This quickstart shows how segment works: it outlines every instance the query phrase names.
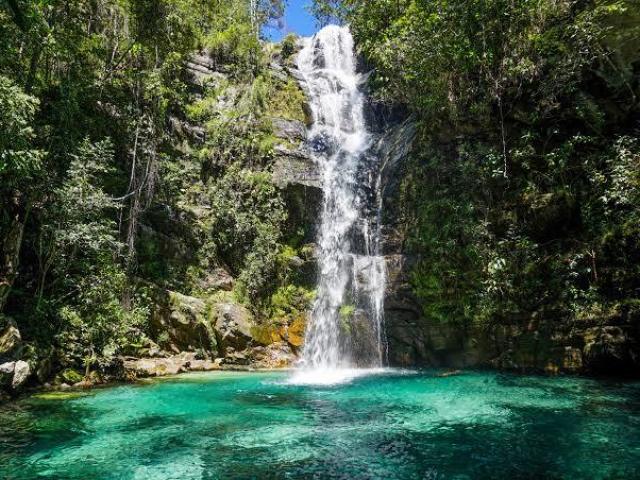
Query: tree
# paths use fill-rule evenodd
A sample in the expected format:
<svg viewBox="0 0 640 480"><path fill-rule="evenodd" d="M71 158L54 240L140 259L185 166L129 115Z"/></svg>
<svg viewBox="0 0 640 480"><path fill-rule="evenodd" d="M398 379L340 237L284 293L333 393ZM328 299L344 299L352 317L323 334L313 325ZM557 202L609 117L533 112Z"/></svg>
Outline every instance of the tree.
<svg viewBox="0 0 640 480"><path fill-rule="evenodd" d="M2 255L0 263L0 313L4 308L10 291L18 272L18 265L25 224L33 203L33 195L37 190L43 172L42 167L44 152L34 147L33 142L34 133L31 124L38 108L38 100L24 92L4 76L0 76L0 196L4 199L1 207L0 218L2 246Z"/></svg>

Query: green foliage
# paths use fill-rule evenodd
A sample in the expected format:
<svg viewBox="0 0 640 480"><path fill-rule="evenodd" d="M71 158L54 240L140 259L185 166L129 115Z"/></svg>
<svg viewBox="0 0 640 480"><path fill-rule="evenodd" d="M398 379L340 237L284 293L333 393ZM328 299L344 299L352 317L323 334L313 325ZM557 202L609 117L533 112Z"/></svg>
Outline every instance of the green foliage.
<svg viewBox="0 0 640 480"><path fill-rule="evenodd" d="M217 250L224 260L239 276L238 291L241 298L255 300L260 298L273 287L271 283L275 275L277 260L281 247L281 231L287 216L283 201L271 180L271 175L266 172L257 172L234 165L230 166L224 176L217 181L211 190L210 198L212 215L210 229Z"/></svg>
<svg viewBox="0 0 640 480"><path fill-rule="evenodd" d="M308 310L315 297L315 291L296 285L288 284L278 288L271 297L269 307L268 316L273 322L281 324L289 324L294 320L304 315Z"/></svg>
<svg viewBox="0 0 640 480"><path fill-rule="evenodd" d="M349 304L345 304L340 307L339 312L339 313L341 320L346 321L350 321L353 317L354 314L356 310L355 306Z"/></svg>
<svg viewBox="0 0 640 480"><path fill-rule="evenodd" d="M109 264L108 260L96 273L83 276L79 281L78 288L79 292L75 301L71 304L61 307L58 313L62 327L56 338L58 343L64 346L65 356L64 363L71 365L99 366L104 367L110 365L123 346L133 343L140 343L145 337L144 333L149 312L142 299L134 302L135 308L124 308L121 301L123 294L128 287L125 272Z"/></svg>
<svg viewBox="0 0 640 480"><path fill-rule="evenodd" d="M0 74L0 188L4 195L8 195L9 191L17 188L24 189L31 189L42 173L42 163L44 152L36 148L34 144L34 132L32 124L39 105L38 100L32 96L28 95L18 86L9 79Z"/></svg>
<svg viewBox="0 0 640 480"><path fill-rule="evenodd" d="M277 117L304 122L306 121L306 117L304 109L305 99L304 94L295 80L290 79L286 82L281 82L275 83L270 90L268 96L268 103L266 109L268 113L271 117Z"/></svg>
<svg viewBox="0 0 640 480"><path fill-rule="evenodd" d="M138 261L153 255L165 258L167 249L156 239L177 233L192 247L202 233L192 219L181 210L187 188L201 179L203 162L193 156L195 150L202 158L235 161L259 165L269 156L273 143L268 121L257 121L266 103L269 88L261 72L267 60L258 36L261 26L282 14L280 0L261 0L253 13L245 0L202 2L198 0L107 0L70 2L55 0L46 2L4 2L0 7L0 191L6 201L1 206L0 307L17 320L24 339L47 347L53 342L58 348L61 364L73 368L109 368L126 345L143 340L148 329L149 300L136 287L141 276L157 282L164 275L173 277L166 284L184 286L189 265L167 267L162 258L148 268L140 268ZM193 116L211 121L205 148L197 152L193 140L168 128L187 117L185 108L197 98L186 65L197 49L210 56L214 64L229 77L227 87L238 85L237 102L226 112L209 112L206 98ZM274 251L281 206L275 202L272 222L265 211L256 215L265 223L248 233L257 250ZM256 202L269 201L268 174L247 175L239 182L258 195ZM228 239L241 234L251 202L247 199ZM260 254L245 263L246 250L237 264L262 271ZM220 248L215 240L203 255L213 264ZM175 212L164 224L157 211ZM222 134L228 125L239 126L227 138ZM214 200L227 209L235 201ZM219 211L214 223L225 224ZM174 227L179 216L182 228Z"/></svg>
<svg viewBox="0 0 640 480"><path fill-rule="evenodd" d="M282 40L281 45L281 53L282 57L285 61L289 59L294 54L296 50L296 46L298 39L297 35L290 33Z"/></svg>
<svg viewBox="0 0 640 480"><path fill-rule="evenodd" d="M38 261L38 286L36 292L39 303L46 292L54 297L58 295L66 296L69 288L74 289L78 288L79 277L99 267L98 259L109 257L115 258L121 246L118 237L117 224L107 215L115 209L115 204L100 186L105 176L112 171L110 165L113 161L113 148L109 139L95 144L85 141L79 146L78 153L73 155L67 173L67 177L60 186L53 191L46 208L39 213L40 228L35 237L35 251ZM56 278L52 283L48 282L48 276L52 272ZM114 260L105 262L109 265ZM44 291L48 285L49 292ZM64 287L58 284L65 283Z"/></svg>

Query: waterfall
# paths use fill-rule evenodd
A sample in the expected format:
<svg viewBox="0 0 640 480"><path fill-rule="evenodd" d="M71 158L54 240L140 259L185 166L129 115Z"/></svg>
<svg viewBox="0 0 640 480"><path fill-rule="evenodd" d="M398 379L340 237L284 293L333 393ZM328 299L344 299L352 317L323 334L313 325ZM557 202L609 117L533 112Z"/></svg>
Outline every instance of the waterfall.
<svg viewBox="0 0 640 480"><path fill-rule="evenodd" d="M380 250L380 176L377 159L371 154L372 138L365 121L365 98L360 86L363 78L357 71L352 37L347 27L327 26L311 38L306 38L297 60L301 81L307 93L314 122L308 131L308 146L321 174L323 193L323 202L317 237L318 265L317 295L308 322L300 369L297 375L311 382L331 382L356 369L381 367L384 361L383 303L385 284L385 265Z"/></svg>

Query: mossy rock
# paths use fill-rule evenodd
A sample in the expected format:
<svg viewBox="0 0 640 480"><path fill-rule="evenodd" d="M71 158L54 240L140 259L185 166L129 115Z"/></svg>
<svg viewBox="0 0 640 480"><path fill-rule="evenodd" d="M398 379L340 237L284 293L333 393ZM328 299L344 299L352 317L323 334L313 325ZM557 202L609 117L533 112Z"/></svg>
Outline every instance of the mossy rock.
<svg viewBox="0 0 640 480"><path fill-rule="evenodd" d="M79 382L83 381L84 377L80 372L74 369L69 369L64 370L58 374L57 379L62 383L66 383L72 385Z"/></svg>
<svg viewBox="0 0 640 480"><path fill-rule="evenodd" d="M277 117L289 120L296 120L306 124L308 121L308 116L305 110L306 99L303 92L294 79L290 78L287 82L276 83L270 93L267 109L268 116Z"/></svg>
<svg viewBox="0 0 640 480"><path fill-rule="evenodd" d="M55 391L53 392L46 392L33 395L33 398L40 400L54 401L63 400L70 400L86 396L89 394L86 392L81 392L75 391L71 392L65 391Z"/></svg>
<svg viewBox="0 0 640 480"><path fill-rule="evenodd" d="M286 329L286 334L282 336L284 336L289 344L293 347L297 348L301 347L304 343L305 330L306 326L306 321L305 316L301 315L292 322Z"/></svg>
<svg viewBox="0 0 640 480"><path fill-rule="evenodd" d="M267 325L262 325L258 326L251 327L251 335L254 340L258 343L262 345L269 345L276 342L282 341L282 338L279 332L273 326Z"/></svg>

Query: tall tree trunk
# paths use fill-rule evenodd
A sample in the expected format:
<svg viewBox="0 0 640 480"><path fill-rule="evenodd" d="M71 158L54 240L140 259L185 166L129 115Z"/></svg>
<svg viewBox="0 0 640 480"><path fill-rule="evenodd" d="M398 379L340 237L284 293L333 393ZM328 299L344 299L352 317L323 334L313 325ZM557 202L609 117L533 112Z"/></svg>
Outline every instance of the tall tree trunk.
<svg viewBox="0 0 640 480"><path fill-rule="evenodd" d="M0 313L4 310L10 292L18 272L19 257L23 238L24 228L29 210L28 208L20 208L18 199L14 197L11 212L11 219L5 236L2 245L2 254L0 258Z"/></svg>

